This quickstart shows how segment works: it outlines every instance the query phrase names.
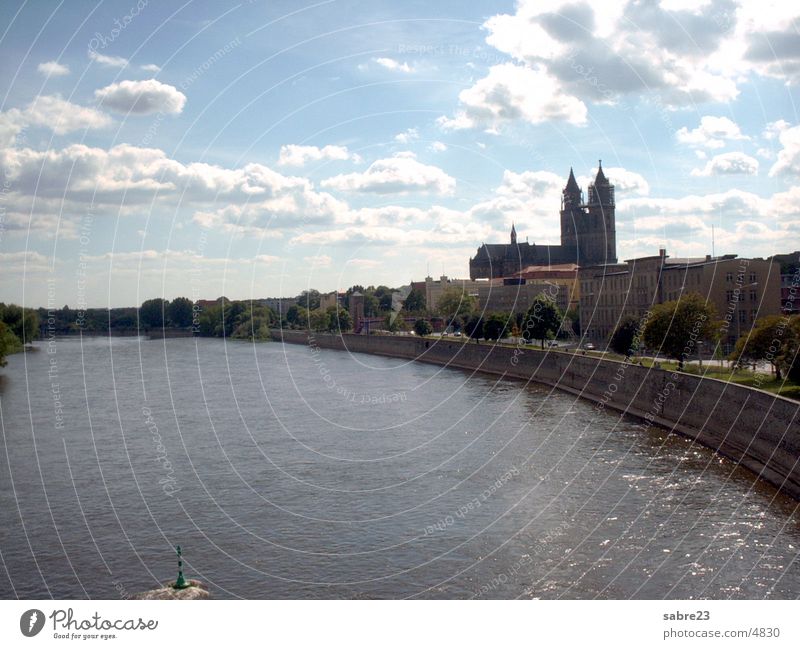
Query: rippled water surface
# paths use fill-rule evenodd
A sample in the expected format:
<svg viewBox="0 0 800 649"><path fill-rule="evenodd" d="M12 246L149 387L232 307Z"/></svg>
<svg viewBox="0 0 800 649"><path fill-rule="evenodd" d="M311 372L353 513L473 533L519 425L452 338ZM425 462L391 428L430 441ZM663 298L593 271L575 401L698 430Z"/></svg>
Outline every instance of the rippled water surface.
<svg viewBox="0 0 800 649"><path fill-rule="evenodd" d="M52 355L46 349L12 356L0 375L2 438L0 465L0 597L122 598L175 577L174 545L182 545L189 575L209 583L214 597L277 598L663 598L796 598L800 593L800 528L796 504L718 455L663 430L642 431L635 420L595 411L590 403L542 387L418 363L273 343L254 344L202 339L147 340L131 338L59 339Z"/></svg>

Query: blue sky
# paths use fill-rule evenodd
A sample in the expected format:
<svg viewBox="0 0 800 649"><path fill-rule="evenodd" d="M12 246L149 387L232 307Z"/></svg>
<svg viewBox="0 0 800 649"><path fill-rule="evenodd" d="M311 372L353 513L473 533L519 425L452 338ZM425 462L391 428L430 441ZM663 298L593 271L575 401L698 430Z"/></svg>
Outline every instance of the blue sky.
<svg viewBox="0 0 800 649"><path fill-rule="evenodd" d="M509 2L153 2L2 2L0 141L0 300L33 305L133 306L150 297L252 298L296 294L305 288L342 289L357 283L399 285L431 275L467 276L469 258L482 242L505 242L513 220L521 237L537 243L558 243L558 201L571 165L584 189L599 159L617 188L618 257L653 254L663 245L674 257L709 254L714 226L717 252L761 256L800 249L800 122L796 103L800 69L800 10L794 2L640 0L593 11L590 4L552 0Z"/></svg>

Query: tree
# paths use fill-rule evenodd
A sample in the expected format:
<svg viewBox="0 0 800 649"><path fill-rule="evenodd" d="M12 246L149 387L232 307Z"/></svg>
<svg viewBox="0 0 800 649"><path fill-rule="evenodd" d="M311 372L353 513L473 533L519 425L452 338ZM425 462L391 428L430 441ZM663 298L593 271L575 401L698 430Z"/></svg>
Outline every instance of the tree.
<svg viewBox="0 0 800 649"><path fill-rule="evenodd" d="M139 310L139 318L141 325L147 328L163 328L165 320L165 312L168 305L167 301L161 298L155 298L143 302Z"/></svg>
<svg viewBox="0 0 800 649"><path fill-rule="evenodd" d="M330 327L330 317L328 312L319 308L309 312L309 324L311 330L318 331L327 331Z"/></svg>
<svg viewBox="0 0 800 649"><path fill-rule="evenodd" d="M433 331L432 325L428 321L424 319L417 319L414 324L414 330L417 335L421 336L425 336L430 335Z"/></svg>
<svg viewBox="0 0 800 649"><path fill-rule="evenodd" d="M482 316L478 313L473 313L468 318L465 325L465 330L468 336L478 342L483 335L484 324Z"/></svg>
<svg viewBox="0 0 800 649"><path fill-rule="evenodd" d="M390 312L384 316L383 327L384 329L392 332L403 331L407 331L408 327L403 317L398 312Z"/></svg>
<svg viewBox="0 0 800 649"><path fill-rule="evenodd" d="M412 289L404 301L403 309L407 312L412 314L424 312L426 308L426 298L424 293L415 289Z"/></svg>
<svg viewBox="0 0 800 649"><path fill-rule="evenodd" d="M380 303L378 298L373 293L368 291L363 294L364 313L365 317L375 317L379 315L380 311Z"/></svg>
<svg viewBox="0 0 800 649"><path fill-rule="evenodd" d="M352 319L349 312L345 309L340 307L332 306L327 309L327 311L329 318L329 330L332 332L344 332L352 329Z"/></svg>
<svg viewBox="0 0 800 649"><path fill-rule="evenodd" d="M787 378L796 383L800 383L800 315L795 315L790 318L783 335L783 341L780 352L779 361L780 366L786 374Z"/></svg>
<svg viewBox="0 0 800 649"><path fill-rule="evenodd" d="M302 292L297 298L297 305L302 307L310 311L320 308L320 292L315 289L310 289Z"/></svg>
<svg viewBox="0 0 800 649"><path fill-rule="evenodd" d="M560 327L562 319L562 315L556 303L546 295L542 294L535 298L525 317L521 330L523 338L527 341L534 340L540 340L542 349L544 348L544 340L554 338Z"/></svg>
<svg viewBox="0 0 800 649"><path fill-rule="evenodd" d="M697 352L699 343L705 341L711 343L715 342L718 331L714 306L707 303L703 297L696 293L689 293L678 300L659 304L654 307L644 329L643 339L648 348L657 350L665 355L678 361L678 368L682 371L685 358Z"/></svg>
<svg viewBox="0 0 800 649"><path fill-rule="evenodd" d="M34 309L24 308L14 304L6 305L0 302L0 321L4 322L12 333L20 343L29 343L39 336L39 317L38 312Z"/></svg>
<svg viewBox="0 0 800 649"><path fill-rule="evenodd" d="M286 321L292 326L300 328L305 327L308 321L308 312L304 308L297 305L293 305L286 311Z"/></svg>
<svg viewBox="0 0 800 649"><path fill-rule="evenodd" d="M571 326L572 331L576 336L580 336L581 332L580 325L580 316L578 308L574 308L568 310L565 315L565 319L569 319Z"/></svg>
<svg viewBox="0 0 800 649"><path fill-rule="evenodd" d="M185 297L178 297L171 301L167 308L167 315L169 320L174 327L185 328L192 325L193 313L193 302L189 299Z"/></svg>
<svg viewBox="0 0 800 649"><path fill-rule="evenodd" d="M22 350L22 345L20 341L13 333L10 329L4 322L0 321L0 367L4 367L6 363L5 357L11 353L15 353Z"/></svg>
<svg viewBox="0 0 800 649"><path fill-rule="evenodd" d="M437 304L437 310L444 319L446 326L452 326L456 327L460 326L460 318L473 312L476 307L476 301L474 297L469 295L464 289L455 286L451 286L444 290L439 297Z"/></svg>
<svg viewBox="0 0 800 649"><path fill-rule="evenodd" d="M508 332L512 319L511 314L506 314L492 313L485 319L483 327L483 334L486 339L497 341L505 337Z"/></svg>
<svg viewBox="0 0 800 649"><path fill-rule="evenodd" d="M612 350L619 354L623 355L627 358L634 354L639 349L640 343L640 324L638 319L633 316L627 316L621 320L613 333L609 343Z"/></svg>
<svg viewBox="0 0 800 649"><path fill-rule="evenodd" d="M778 341L782 352L787 320L781 316L775 315L765 317L756 322L754 328L746 335L738 339L734 350L729 356L729 360L739 363L745 360L757 361L762 359L770 362L778 380L781 380L781 352L776 353L774 342Z"/></svg>
<svg viewBox="0 0 800 649"><path fill-rule="evenodd" d="M381 312L392 311L392 298L393 290L385 285L382 285L377 287L374 292L374 296L378 301L378 307Z"/></svg>

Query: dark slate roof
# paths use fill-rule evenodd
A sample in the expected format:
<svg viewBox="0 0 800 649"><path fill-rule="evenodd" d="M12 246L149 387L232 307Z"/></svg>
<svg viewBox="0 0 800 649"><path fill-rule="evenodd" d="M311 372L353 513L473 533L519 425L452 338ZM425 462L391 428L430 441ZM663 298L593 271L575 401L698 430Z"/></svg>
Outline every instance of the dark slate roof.
<svg viewBox="0 0 800 649"><path fill-rule="evenodd" d="M580 190L575 178L572 167L571 166L567 184L565 189L569 192L579 192Z"/></svg>
<svg viewBox="0 0 800 649"><path fill-rule="evenodd" d="M600 159L599 163L598 170L595 180L595 185L600 184L608 184L608 181L603 171L602 166L602 162Z"/></svg>

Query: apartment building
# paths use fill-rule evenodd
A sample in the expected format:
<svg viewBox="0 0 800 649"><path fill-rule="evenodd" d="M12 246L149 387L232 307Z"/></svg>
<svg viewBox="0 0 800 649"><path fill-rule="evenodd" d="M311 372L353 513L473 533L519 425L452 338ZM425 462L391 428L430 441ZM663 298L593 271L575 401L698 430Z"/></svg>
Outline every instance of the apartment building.
<svg viewBox="0 0 800 649"><path fill-rule="evenodd" d="M585 336L596 343L606 342L624 316L642 318L653 305L675 300L688 293L698 293L715 306L720 325L721 339L725 348L731 348L739 336L747 332L756 320L767 315L775 315L781 312L780 265L773 260L740 258L735 255L698 258L670 258L662 248L658 255L628 260L624 263L580 268L578 274L581 294L580 307L580 322Z"/></svg>

